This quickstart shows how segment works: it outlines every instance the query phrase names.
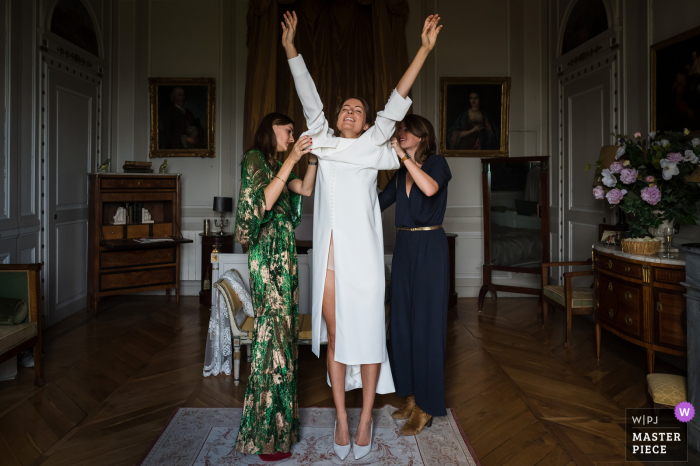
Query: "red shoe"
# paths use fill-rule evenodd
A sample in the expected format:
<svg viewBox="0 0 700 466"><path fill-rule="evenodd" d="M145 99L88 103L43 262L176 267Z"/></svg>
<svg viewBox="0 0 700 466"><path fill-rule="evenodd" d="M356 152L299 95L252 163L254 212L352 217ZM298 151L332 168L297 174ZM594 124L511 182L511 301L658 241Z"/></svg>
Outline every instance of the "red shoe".
<svg viewBox="0 0 700 466"><path fill-rule="evenodd" d="M258 455L261 460L264 461L278 461L289 458L293 455L292 454L291 452L284 453L278 451L273 454L262 454Z"/></svg>

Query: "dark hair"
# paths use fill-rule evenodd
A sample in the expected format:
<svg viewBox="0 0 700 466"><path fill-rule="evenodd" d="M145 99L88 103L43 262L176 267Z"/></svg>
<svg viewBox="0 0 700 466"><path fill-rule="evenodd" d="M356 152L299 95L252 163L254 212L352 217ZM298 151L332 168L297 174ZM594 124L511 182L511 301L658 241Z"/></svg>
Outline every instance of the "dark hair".
<svg viewBox="0 0 700 466"><path fill-rule="evenodd" d="M280 113L273 112L265 116L261 121L255 133L253 145L249 150L259 150L264 156L271 168L276 169L277 167L276 161L277 147L277 138L272 125L277 125L282 126L290 124L294 125L294 121L289 117Z"/></svg>
<svg viewBox="0 0 700 466"><path fill-rule="evenodd" d="M423 164L428 158L436 153L436 139L434 129L430 121L423 117L415 114L411 114L406 116L402 122L405 126L406 130L415 136L421 139L416 150L414 157L416 163Z"/></svg>
<svg viewBox="0 0 700 466"><path fill-rule="evenodd" d="M365 115L365 121L363 125L364 128L364 124L372 125L373 123L374 116L367 102L364 98L360 97L348 97L338 104L335 111L333 123L335 129L338 133L340 132L337 126L338 117L343 107L348 100L355 99L360 101L363 107ZM363 130L361 134L365 132Z"/></svg>

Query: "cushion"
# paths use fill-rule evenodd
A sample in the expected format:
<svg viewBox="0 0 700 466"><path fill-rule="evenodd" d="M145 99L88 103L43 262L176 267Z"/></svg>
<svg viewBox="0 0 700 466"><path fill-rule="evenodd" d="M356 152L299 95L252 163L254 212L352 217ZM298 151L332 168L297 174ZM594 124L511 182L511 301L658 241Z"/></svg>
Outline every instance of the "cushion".
<svg viewBox="0 0 700 466"><path fill-rule="evenodd" d="M0 297L0 325L15 325L23 323L26 319L28 315L28 307L24 301L20 299Z"/></svg>
<svg viewBox="0 0 700 466"><path fill-rule="evenodd" d="M299 340L312 340L312 318L311 314L299 314ZM242 326L239 329L245 332L248 332L248 338L252 338L253 332L254 323L254 319L248 316L244 321Z"/></svg>
<svg viewBox="0 0 700 466"><path fill-rule="evenodd" d="M2 354L30 339L37 335L37 326L36 322L28 322L23 324L8 326L0 326L0 354Z"/></svg>
<svg viewBox="0 0 700 466"><path fill-rule="evenodd" d="M238 328L244 332L248 332L248 338L252 338L254 325L254 318L249 316L246 316L245 320L244 320L242 325Z"/></svg>
<svg viewBox="0 0 700 466"><path fill-rule="evenodd" d="M593 307L593 290L589 288L577 287L573 287L573 301L572 308L582 308ZM544 295L549 298L565 307L565 292L563 286L554 286L548 285L544 287Z"/></svg>
<svg viewBox="0 0 700 466"><path fill-rule="evenodd" d="M29 272L25 270L0 270L0 297L13 298L22 300L29 304Z"/></svg>
<svg viewBox="0 0 700 466"><path fill-rule="evenodd" d="M679 403L687 400L687 384L686 377L677 375L653 373L647 375L648 391L652 398L655 404L671 406L675 406Z"/></svg>
<svg viewBox="0 0 700 466"><path fill-rule="evenodd" d="M312 340L312 314L299 314L299 340Z"/></svg>

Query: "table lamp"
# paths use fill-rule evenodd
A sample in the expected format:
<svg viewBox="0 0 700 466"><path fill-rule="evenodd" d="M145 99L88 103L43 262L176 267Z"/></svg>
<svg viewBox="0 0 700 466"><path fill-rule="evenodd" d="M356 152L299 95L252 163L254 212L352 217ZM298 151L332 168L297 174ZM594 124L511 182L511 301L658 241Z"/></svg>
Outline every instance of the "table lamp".
<svg viewBox="0 0 700 466"><path fill-rule="evenodd" d="M233 203L233 199L230 197L214 197L213 210L220 213L221 217L221 220L215 220L215 226L221 228L217 235L225 235L224 228L229 225L229 219L224 219L225 212L232 212Z"/></svg>

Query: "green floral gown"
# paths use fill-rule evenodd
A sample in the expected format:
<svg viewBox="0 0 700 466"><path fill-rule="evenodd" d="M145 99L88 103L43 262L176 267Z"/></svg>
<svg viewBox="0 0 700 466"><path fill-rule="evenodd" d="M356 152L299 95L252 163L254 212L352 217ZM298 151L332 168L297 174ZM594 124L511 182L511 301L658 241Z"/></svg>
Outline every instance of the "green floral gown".
<svg viewBox="0 0 700 466"><path fill-rule="evenodd" d="M244 157L242 167L242 181L236 217L235 240L248 247L251 294L255 313L253 336L251 373L248 379L240 428L236 442L236 449L247 454L271 454L277 451L288 453L299 438L299 417L297 397L298 368L297 364L299 281L294 229L300 224L302 209L302 198L285 187L271 211L266 211L264 190L273 179L282 163L273 170L260 152L251 150ZM298 178L291 172L288 181Z"/></svg>

